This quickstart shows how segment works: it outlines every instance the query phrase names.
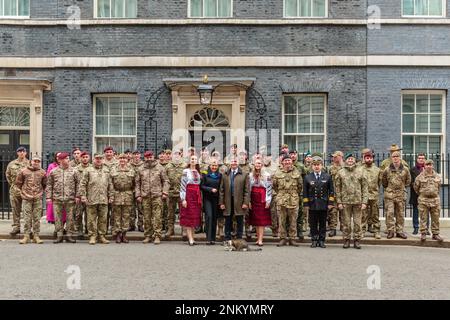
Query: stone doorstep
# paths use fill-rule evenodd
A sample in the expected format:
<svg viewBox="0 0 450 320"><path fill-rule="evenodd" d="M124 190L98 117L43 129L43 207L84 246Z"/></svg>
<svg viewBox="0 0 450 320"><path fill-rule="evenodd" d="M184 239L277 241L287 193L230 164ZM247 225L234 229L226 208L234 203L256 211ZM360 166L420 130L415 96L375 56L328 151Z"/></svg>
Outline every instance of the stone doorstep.
<svg viewBox="0 0 450 320"><path fill-rule="evenodd" d="M419 238L410 236L406 239L395 238L391 239L381 238L383 239L375 239L370 236L360 241L361 245L383 245L406 246L428 247L443 248L450 248L450 240L446 239L441 243L431 239L431 236L427 236L427 239L423 244ZM143 235L127 234L127 240L135 242L140 242L145 239ZM326 244L343 244L343 240L340 235L335 237L326 239ZM0 234L0 240L15 240L19 241L22 237L22 233L14 238L9 234ZM165 242L182 242L182 236L173 236L169 239L161 238L161 245ZM279 242L279 239L269 236L264 239L264 243L269 243L274 245ZM53 235L41 234L40 239L44 240L54 241ZM297 240L298 243L308 245L312 242L308 236L303 241ZM194 238L201 244L205 241L205 236L198 236ZM77 242L84 243L88 243L88 237L84 236L86 240L77 240ZM108 235L105 237L113 243L112 235ZM257 240L253 236L250 245ZM216 241L216 245L220 245L220 241ZM353 246L353 240L350 245Z"/></svg>

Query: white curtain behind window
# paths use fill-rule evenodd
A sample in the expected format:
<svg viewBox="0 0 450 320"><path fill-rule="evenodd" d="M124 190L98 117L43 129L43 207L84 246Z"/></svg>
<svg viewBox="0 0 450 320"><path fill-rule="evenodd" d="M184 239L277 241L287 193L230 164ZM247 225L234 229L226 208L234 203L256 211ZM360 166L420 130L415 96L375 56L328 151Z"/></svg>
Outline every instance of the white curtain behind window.
<svg viewBox="0 0 450 320"><path fill-rule="evenodd" d="M125 13L125 17L130 18L136 18L137 16L137 0L127 0L126 2Z"/></svg>
<svg viewBox="0 0 450 320"><path fill-rule="evenodd" d="M310 17L311 15L312 8L311 7L311 1L313 0L300 0L300 16L303 17Z"/></svg>
<svg viewBox="0 0 450 320"><path fill-rule="evenodd" d="M442 0L429 0L429 15L440 16L442 15Z"/></svg>
<svg viewBox="0 0 450 320"><path fill-rule="evenodd" d="M217 11L216 4L217 4L216 0L204 0L204 11L205 17L216 17L217 15Z"/></svg>
<svg viewBox="0 0 450 320"><path fill-rule="evenodd" d="M231 11L231 6L232 0L218 0L218 16L221 17L230 17L232 16Z"/></svg>
<svg viewBox="0 0 450 320"><path fill-rule="evenodd" d="M18 7L18 15L21 16L28 16L30 15L29 10L30 5L29 0L19 0Z"/></svg>
<svg viewBox="0 0 450 320"><path fill-rule="evenodd" d="M17 0L4 0L4 16L17 16Z"/></svg>
<svg viewBox="0 0 450 320"><path fill-rule="evenodd" d="M97 0L97 17L100 18L106 18L110 17L110 0Z"/></svg>
<svg viewBox="0 0 450 320"><path fill-rule="evenodd" d="M201 17L202 15L202 0L191 0L190 3L190 16L193 17Z"/></svg>
<svg viewBox="0 0 450 320"><path fill-rule="evenodd" d="M428 0L415 0L415 14L418 15L428 15L427 4L428 4Z"/></svg>
<svg viewBox="0 0 450 320"><path fill-rule="evenodd" d="M298 15L297 10L297 1L299 0L285 0L285 16L288 17L295 17Z"/></svg>

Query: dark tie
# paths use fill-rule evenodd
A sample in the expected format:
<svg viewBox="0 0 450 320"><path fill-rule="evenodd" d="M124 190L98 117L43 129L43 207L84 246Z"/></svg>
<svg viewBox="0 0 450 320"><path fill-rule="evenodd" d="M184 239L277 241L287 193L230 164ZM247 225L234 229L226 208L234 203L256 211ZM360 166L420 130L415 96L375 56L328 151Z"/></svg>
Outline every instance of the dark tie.
<svg viewBox="0 0 450 320"><path fill-rule="evenodd" d="M316 180L319 181L320 177L320 176L321 175L316 173Z"/></svg>
<svg viewBox="0 0 450 320"><path fill-rule="evenodd" d="M231 193L233 197L234 191L234 185L235 171L233 170L231 174Z"/></svg>

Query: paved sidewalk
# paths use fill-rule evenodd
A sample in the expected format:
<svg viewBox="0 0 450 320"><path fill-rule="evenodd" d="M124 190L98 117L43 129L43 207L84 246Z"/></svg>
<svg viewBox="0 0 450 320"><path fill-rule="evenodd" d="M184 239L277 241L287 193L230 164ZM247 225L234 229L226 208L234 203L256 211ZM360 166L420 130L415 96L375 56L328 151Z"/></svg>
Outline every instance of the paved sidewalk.
<svg viewBox="0 0 450 320"><path fill-rule="evenodd" d="M441 228L441 235L444 239L444 242L440 243L431 239L431 235L427 237L427 241L423 244L420 240L420 234L416 235L412 235L411 219L405 221L405 231L408 235L408 239L392 238L394 239L387 239L385 233L382 233L382 239L376 240L371 233L367 233L361 244L380 245L403 245L429 247L450 248L450 227L445 227ZM0 220L0 240L15 239L18 241L21 237L22 233L14 238L9 233L11 230L11 220ZM41 220L41 230L40 235L43 240L53 240L54 225L47 222L44 216ZM131 241L142 241L144 238L143 233L139 232L127 232L127 238ZM279 242L278 238L273 237L270 229L266 227L264 242L269 243ZM182 241L180 225L176 225L175 235L169 239L163 239L163 241ZM327 237L327 243L334 244L342 243L343 242L341 234L339 231L336 237ZM195 239L200 242L205 241L205 233L195 234ZM311 238L305 237L304 243L309 243ZM383 231L385 228L385 224L383 219L381 223ZM252 241L256 240L254 233L252 236ZM23 220L21 226L23 232ZM110 234L106 238L111 239Z"/></svg>

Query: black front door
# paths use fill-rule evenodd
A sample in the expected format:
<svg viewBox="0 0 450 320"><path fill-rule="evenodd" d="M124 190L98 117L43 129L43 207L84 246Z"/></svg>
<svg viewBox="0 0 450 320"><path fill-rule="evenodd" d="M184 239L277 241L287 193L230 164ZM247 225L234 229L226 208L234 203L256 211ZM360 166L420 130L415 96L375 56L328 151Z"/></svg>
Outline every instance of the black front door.
<svg viewBox="0 0 450 320"><path fill-rule="evenodd" d="M11 157L15 157L16 149L20 146L24 147L29 151L29 130L0 130L0 154Z"/></svg>
<svg viewBox="0 0 450 320"><path fill-rule="evenodd" d="M230 131L226 130L211 129L211 130L194 131L194 130L189 131L189 146L193 146L199 149L202 147L207 147L211 155L213 151L219 151L223 159L226 155L227 147L230 143Z"/></svg>

